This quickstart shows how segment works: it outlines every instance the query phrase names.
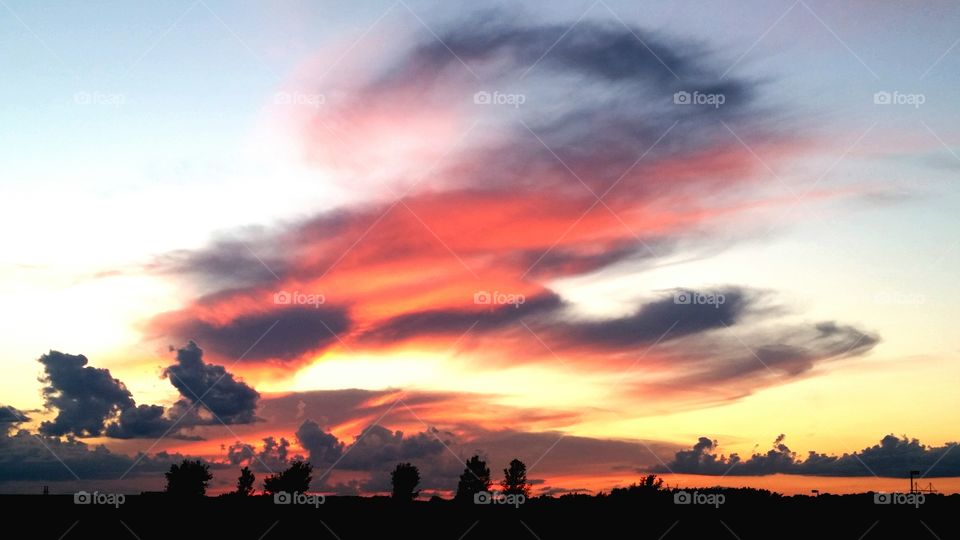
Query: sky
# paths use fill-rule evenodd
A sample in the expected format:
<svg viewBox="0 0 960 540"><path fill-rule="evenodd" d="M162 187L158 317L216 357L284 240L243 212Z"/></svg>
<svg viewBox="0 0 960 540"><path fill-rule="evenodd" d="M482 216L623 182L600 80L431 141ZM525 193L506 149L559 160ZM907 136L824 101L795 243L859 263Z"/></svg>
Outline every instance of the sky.
<svg viewBox="0 0 960 540"><path fill-rule="evenodd" d="M539 494L607 490L653 471L675 483L749 485L782 491L886 489L915 468L943 492L960 490L957 399L958 226L960 7L950 2L620 2L480 2L469 5L409 0L344 3L302 1L36 2L1 0L0 10L0 315L0 351L1 491L33 492L40 482L68 491L93 482L132 492L161 488L163 470L182 457L201 457L214 465L216 489L227 489L244 463L266 475L298 455L315 464L314 490L336 493L381 493L397 460L421 465L426 493L448 493L470 455L480 453L496 472L516 456L528 463Z"/></svg>

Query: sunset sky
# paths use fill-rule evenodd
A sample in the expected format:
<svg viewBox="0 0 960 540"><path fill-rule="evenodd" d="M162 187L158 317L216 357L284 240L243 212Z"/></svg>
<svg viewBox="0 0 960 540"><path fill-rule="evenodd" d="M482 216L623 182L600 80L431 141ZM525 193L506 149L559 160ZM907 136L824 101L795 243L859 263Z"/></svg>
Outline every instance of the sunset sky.
<svg viewBox="0 0 960 540"><path fill-rule="evenodd" d="M8 427L0 445L0 492L35 492L41 483L66 491L95 482L133 492L158 489L171 458L196 455L215 464L215 489L227 489L244 463L264 476L297 454L315 463L314 490L336 493L382 493L397 461L412 461L424 471L424 493L451 491L466 459L479 452L497 474L514 456L526 461L539 493L611 489L654 471L674 483L748 485L781 491L893 489L914 468L942 491L960 491L958 436L960 216L960 98L960 6L956 2L694 1L481 2L465 7L439 1L277 2L191 0L156 3L0 1L0 329L0 421Z"/></svg>

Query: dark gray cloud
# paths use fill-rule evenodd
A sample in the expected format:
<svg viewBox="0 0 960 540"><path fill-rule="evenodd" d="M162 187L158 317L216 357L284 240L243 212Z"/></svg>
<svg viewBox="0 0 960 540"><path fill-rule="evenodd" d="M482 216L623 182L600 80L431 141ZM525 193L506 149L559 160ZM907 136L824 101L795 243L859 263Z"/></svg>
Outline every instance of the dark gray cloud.
<svg viewBox="0 0 960 540"><path fill-rule="evenodd" d="M398 462L412 462L420 468L423 488L447 490L462 470L461 460L447 451L441 438L453 445L452 436L432 428L406 437L401 431L394 431L379 425L369 426L356 436L352 444L346 445L314 421L305 419L295 432L299 445L308 452L307 458L315 467L313 489L328 491L343 495L390 491L390 472ZM303 455L289 455L289 442L283 438L267 437L259 450L255 445L238 442L228 448L227 459L233 466L249 466L259 472L276 472L285 468L292 459L304 459ZM337 473L346 471L353 475L360 473L362 477L343 480L336 479Z"/></svg>
<svg viewBox="0 0 960 540"><path fill-rule="evenodd" d="M669 383L675 389L708 388L722 388L728 385L746 390L810 374L819 364L867 354L881 341L878 336L851 326L826 321L820 323L754 330L732 329L718 335L705 336L666 345L662 352L670 357L678 371Z"/></svg>
<svg viewBox="0 0 960 540"><path fill-rule="evenodd" d="M374 425L364 429L350 446L341 462L344 468L356 470L375 470L387 465L394 465L400 461L414 461L439 455L444 451L444 444L441 440L440 436L450 436L433 429L407 436L402 431L392 431L380 425Z"/></svg>
<svg viewBox="0 0 960 540"><path fill-rule="evenodd" d="M411 462L420 469L422 488L426 490L433 489L449 489L462 470L461 460L449 452L446 447L455 443L452 434L443 432L431 427L412 435L406 435L400 431L393 431L377 424L366 428L357 436L352 444L344 450L344 456L336 467L351 470L369 472L367 479L359 484L360 489L367 492L382 492L390 490L390 473L398 462ZM337 491L352 489L356 486L345 486L332 485L331 488Z"/></svg>
<svg viewBox="0 0 960 540"><path fill-rule="evenodd" d="M261 394L243 382L238 380L222 366L204 363L203 352L195 342L191 341L185 347L177 350L176 363L166 368L163 374L181 394L182 398L189 403L201 406L217 417L218 423L233 424L249 423L255 421L255 410Z"/></svg>
<svg viewBox="0 0 960 540"><path fill-rule="evenodd" d="M104 431L106 421L123 410L135 406L130 393L121 381L111 376L109 370L87 366L88 360L84 355L70 355L53 350L37 359L44 367L44 376L40 379L44 384L43 392L46 408L58 411L53 421L43 421L38 429L45 435L73 435L84 437L100 435Z"/></svg>
<svg viewBox="0 0 960 540"><path fill-rule="evenodd" d="M656 260L656 254L672 253L675 247L669 239L662 240L651 238L641 242L630 240L611 244L602 252L568 249L558 246L545 253L543 249L528 250L515 255L520 267L530 269L529 275L544 280L556 277L587 274L619 263L630 262L635 266Z"/></svg>
<svg viewBox="0 0 960 540"><path fill-rule="evenodd" d="M754 304L757 293L743 288L725 288L708 293L700 293L688 290L673 291L673 296L667 296L644 305L633 314L625 317L604 320L562 324L555 331L558 338L583 346L611 348L630 347L659 340L669 340L688 335L736 325ZM714 303L706 303L711 300L708 295L713 295ZM717 303L721 297L723 303ZM702 297L703 301L695 300Z"/></svg>
<svg viewBox="0 0 960 540"><path fill-rule="evenodd" d="M755 476L777 474L788 474L830 476L861 476L908 477L911 470L919 470L924 477L954 477L960 475L960 452L956 452L957 442L949 442L940 447L924 445L916 439L899 438L891 434L882 438L878 444L852 453L839 456L819 453L812 451L805 457L799 456L786 445L784 435L778 436L770 450L764 453L756 453L745 459L735 453L728 456L717 454L717 442L702 436L692 449L679 451L675 454L675 458L664 466L654 467L654 472L669 472L690 474Z"/></svg>
<svg viewBox="0 0 960 540"><path fill-rule="evenodd" d="M337 341L337 336L350 328L350 321L345 308L323 305L293 305L272 311L247 313L223 324L216 324L198 319L187 317L167 323L164 332L179 339L201 342L218 356L236 361L283 360L294 360L309 352L316 352Z"/></svg>
<svg viewBox="0 0 960 540"><path fill-rule="evenodd" d="M550 150L530 134L525 125L518 125L507 142L479 152L488 152L483 171L462 181L466 185L514 189L545 169L562 173L551 177L556 183L579 183L556 160L557 155L592 188L603 190L617 178L675 122L680 137L665 142L644 160L644 167L674 153L690 154L730 136L718 119L734 124L751 123L752 133L775 131L761 127L773 110L760 111L754 103L759 83L737 77L723 77L721 64L710 50L688 40L671 38L615 21L582 20L575 24L527 24L532 19L503 11L488 11L439 33L441 40L427 39L364 91L368 98L415 86L425 92L442 87L448 91L452 72L467 76L461 61L468 63L482 80L474 90L524 93L527 102L513 114L533 130ZM673 94L682 91L725 96L723 107L674 105ZM649 185L628 179L630 198L649 196Z"/></svg>
<svg viewBox="0 0 960 540"><path fill-rule="evenodd" d="M186 401L181 400L168 409L159 405L140 405L123 410L114 422L108 425L104 435L111 438L124 439L146 438L157 439L163 437L172 439L189 440L202 440L201 436L189 434L189 430L196 426L214 423L207 419L203 419L195 408L190 408Z"/></svg>
<svg viewBox="0 0 960 540"><path fill-rule="evenodd" d="M125 439L143 437L159 437L166 433L171 427L172 422L165 415L165 409L162 405L141 405L128 408L121 412L116 422L107 426L106 433L108 437Z"/></svg>
<svg viewBox="0 0 960 540"><path fill-rule="evenodd" d="M486 338L507 340L518 335L525 337L532 331L555 354L566 354L575 361L580 350L589 353L591 358L602 355L617 361L630 364L642 359L646 348L656 343L658 347L657 362L669 366L669 377L638 385L624 384L622 388L649 395L684 394L696 401L725 401L743 396L756 388L811 374L820 363L868 354L881 340L876 334L832 321L774 326L762 324L784 313L785 309L772 303L768 292L743 287L726 286L703 291L680 289L664 291L628 315L602 319L573 318L571 306L549 291L518 306L500 305L483 310L465 309L429 310L401 315L367 331L360 339L374 343L396 343L425 336L470 334L461 340L463 345Z"/></svg>
<svg viewBox="0 0 960 540"><path fill-rule="evenodd" d="M0 482L21 481L75 481L77 476L82 481L119 478L124 475L135 476L147 474L155 475L167 470L171 464L176 463L189 456L164 452L143 456L131 456L113 452L101 445L94 446L88 445L71 437L63 438L52 436L36 435L23 429L12 434L0 433ZM210 464L214 469L221 466L216 464Z"/></svg>
<svg viewBox="0 0 960 540"><path fill-rule="evenodd" d="M736 324L754 306L761 293L742 288L727 287L710 293L723 296L722 304L684 303L676 298L688 298L698 293L679 289L641 306L634 314L610 319L573 321L564 319L564 313L570 306L563 302L558 295L548 292L530 299L519 305L498 305L482 311L463 309L428 310L400 315L369 331L360 338L374 341L397 342L423 335L461 334L469 329L473 333L481 334L514 327L521 321L537 331L555 337L559 346L595 346L614 349L655 341L659 338L671 339Z"/></svg>
<svg viewBox="0 0 960 540"><path fill-rule="evenodd" d="M309 460L316 466L323 464L331 464L335 462L343 455L344 445L332 434L324 431L314 420L306 420L300 425L295 434L300 446L307 451Z"/></svg>
<svg viewBox="0 0 960 540"><path fill-rule="evenodd" d="M0 424L4 424L13 425L29 421L30 419L26 414L11 406L0 405Z"/></svg>
<svg viewBox="0 0 960 540"><path fill-rule="evenodd" d="M240 233L241 239L223 238L214 241L206 249L198 251L181 250L161 255L145 266L145 270L164 274L188 274L196 277L198 282L207 290L220 290L252 283L266 283L287 272L288 261L278 249L277 239L272 237L269 233L258 228L248 228Z"/></svg>
<svg viewBox="0 0 960 540"><path fill-rule="evenodd" d="M259 450L253 445L238 441L228 448L227 459L230 464L236 466L246 466L256 471L273 473L281 471L288 467L292 459L303 459L300 455L290 456L289 451L290 443L286 438L269 436L263 439Z"/></svg>
<svg viewBox="0 0 960 540"><path fill-rule="evenodd" d="M550 291L515 305L496 305L484 311L448 309L427 310L400 315L367 332L360 337L360 341L369 341L389 343L401 342L422 335L459 335L471 329L479 333L496 331L516 324L521 320L535 316L552 313L564 306L559 296Z"/></svg>

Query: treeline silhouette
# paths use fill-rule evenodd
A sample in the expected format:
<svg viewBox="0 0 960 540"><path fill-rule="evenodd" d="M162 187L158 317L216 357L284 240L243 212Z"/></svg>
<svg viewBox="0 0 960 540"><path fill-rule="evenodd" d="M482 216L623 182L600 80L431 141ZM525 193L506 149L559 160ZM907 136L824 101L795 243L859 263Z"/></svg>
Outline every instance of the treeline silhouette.
<svg viewBox="0 0 960 540"><path fill-rule="evenodd" d="M165 493L174 496L204 496L213 477L208 464L198 460L185 459L179 464L173 464L165 474L166 480ZM306 493L310 491L313 467L309 461L292 460L288 468L265 478L263 482L263 493L270 496L279 493ZM466 462L466 467L460 476L454 500L473 503L478 495L491 490L492 482L490 469L480 455L475 455ZM397 501L414 501L419 495L420 473L418 467L408 462L397 463L391 474L391 498ZM521 461L515 458L503 472L504 476L499 483L497 493L506 496L522 496L524 501L530 497L531 485L527 479L527 466ZM256 475L246 465L240 471L235 490L225 495L244 497L255 496ZM655 476L651 475L646 480L649 484ZM657 489L662 485L662 480L658 480Z"/></svg>
<svg viewBox="0 0 960 540"><path fill-rule="evenodd" d="M596 539L619 538L662 540L711 537L744 540L755 539L826 538L874 540L885 538L960 538L960 495L928 495L923 505L879 504L874 493L846 495L784 495L754 488L671 488L657 475L642 473L632 485L595 494L575 493L533 495L525 463L513 459L495 480L488 464L479 455L468 459L451 498L419 498L422 477L415 464L397 463L390 476L392 487L387 496L336 496L308 495L314 471L309 461L292 461L286 469L259 479L249 467L241 468L233 491L214 497L205 496L212 480L210 466L205 462L186 460L171 467L166 474L166 491L127 496L124 504L77 504L74 495L0 496L0 504L9 522L22 516L44 516L40 519L25 518L31 538L136 538L140 540L181 538L280 539L293 536L337 540L376 538L450 539L469 540L483 538L541 540L575 538Z"/></svg>

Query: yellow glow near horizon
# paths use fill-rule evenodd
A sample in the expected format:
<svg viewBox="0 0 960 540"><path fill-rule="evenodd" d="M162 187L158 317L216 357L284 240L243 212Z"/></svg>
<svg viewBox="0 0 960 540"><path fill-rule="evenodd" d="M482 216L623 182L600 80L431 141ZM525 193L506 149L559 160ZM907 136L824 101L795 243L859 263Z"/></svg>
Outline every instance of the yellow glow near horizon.
<svg viewBox="0 0 960 540"><path fill-rule="evenodd" d="M405 351L379 355L350 354L325 356L297 373L290 382L279 381L262 389L266 392L324 390L351 388L378 390L393 388L440 392L490 394L493 402L504 406L557 408L567 410L592 406L610 392L596 378L543 365L520 365L488 369L476 368L483 363L480 358L424 352Z"/></svg>

